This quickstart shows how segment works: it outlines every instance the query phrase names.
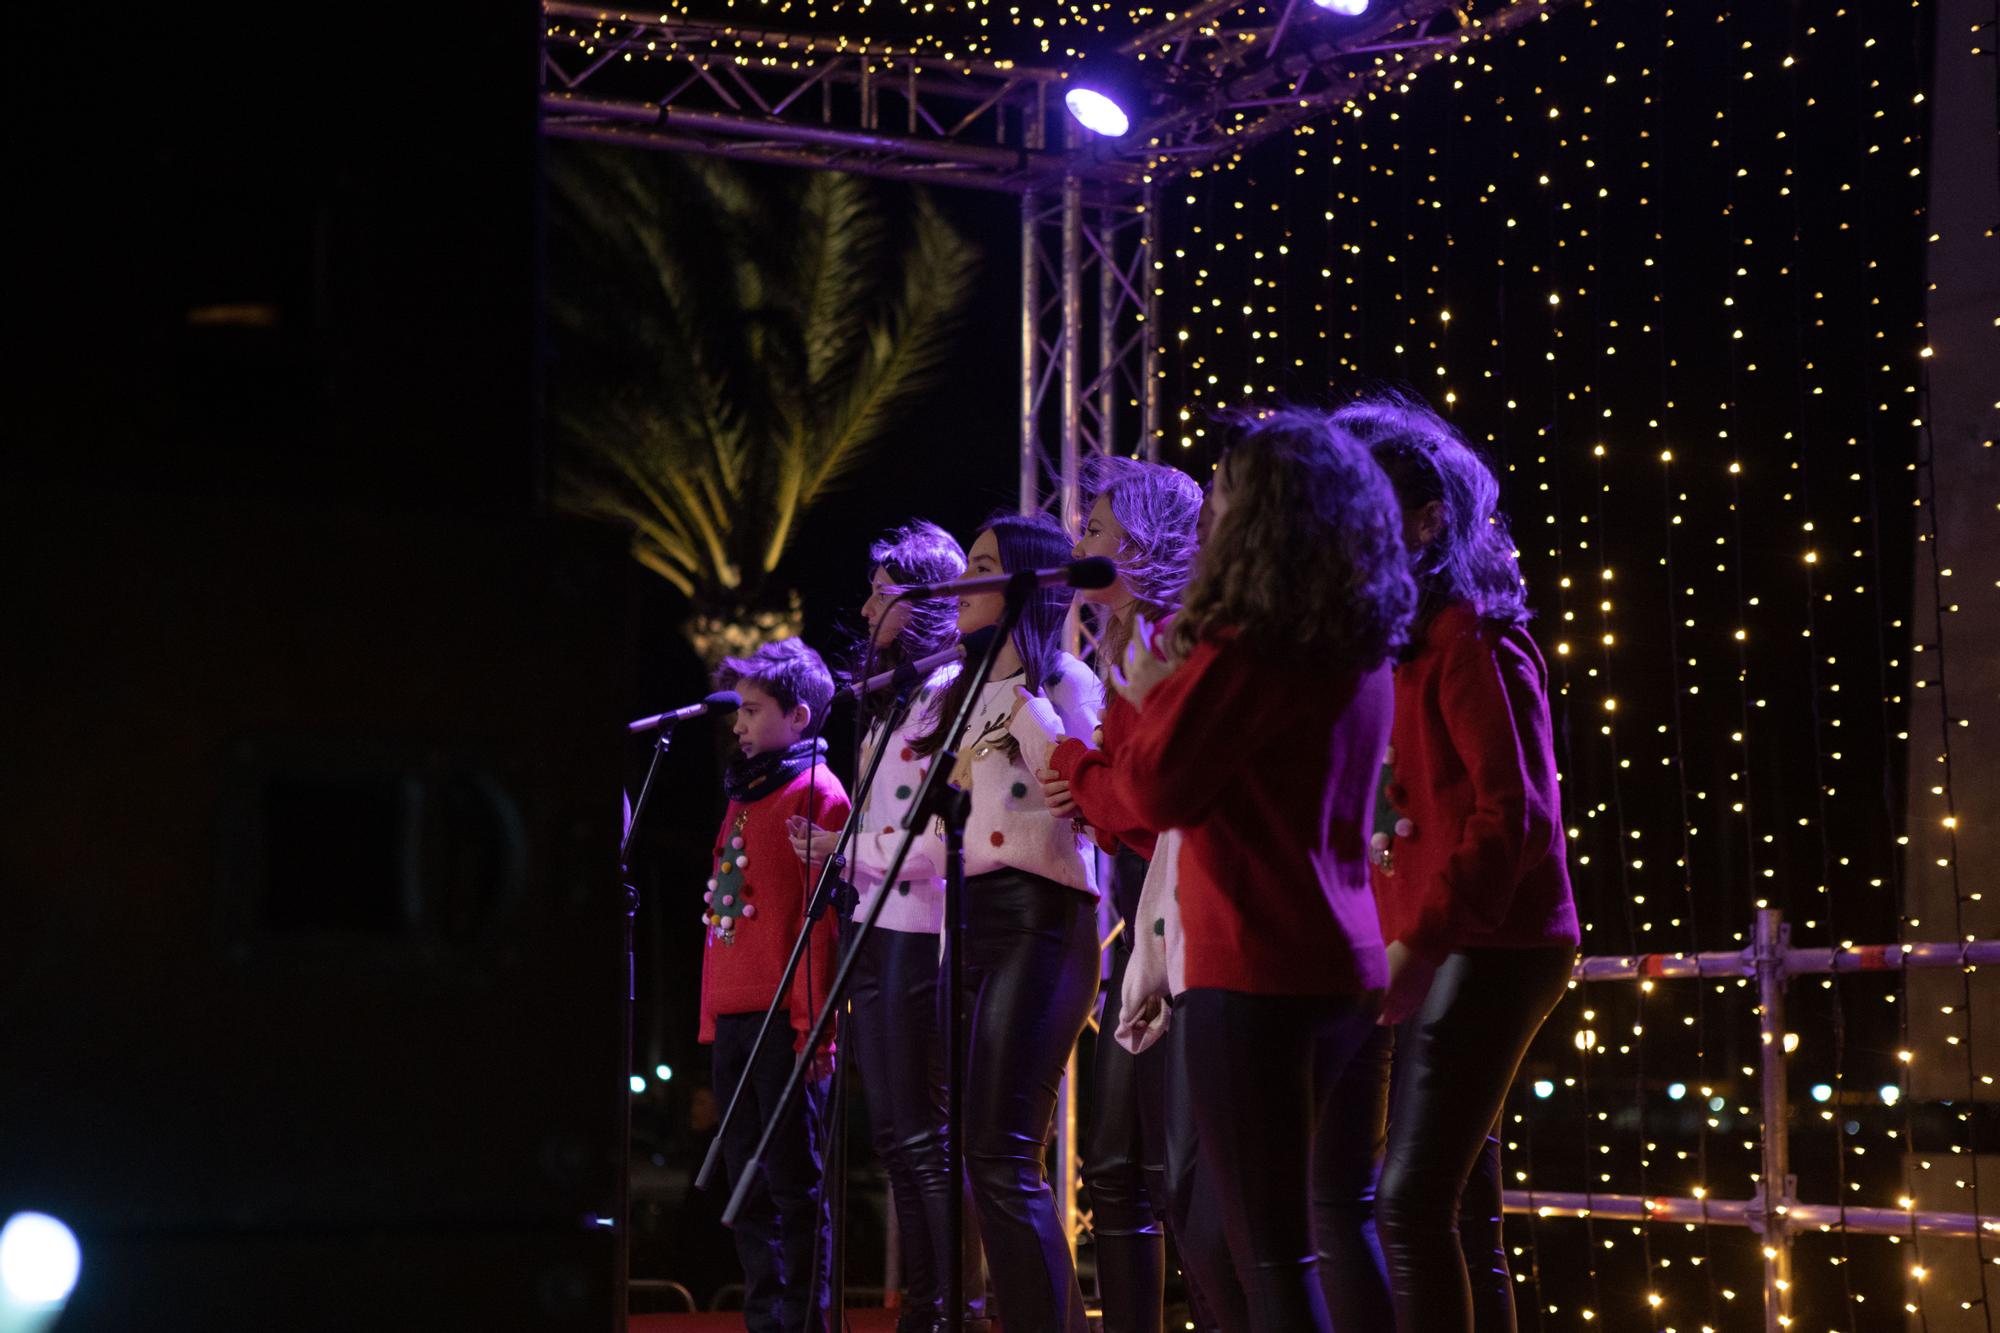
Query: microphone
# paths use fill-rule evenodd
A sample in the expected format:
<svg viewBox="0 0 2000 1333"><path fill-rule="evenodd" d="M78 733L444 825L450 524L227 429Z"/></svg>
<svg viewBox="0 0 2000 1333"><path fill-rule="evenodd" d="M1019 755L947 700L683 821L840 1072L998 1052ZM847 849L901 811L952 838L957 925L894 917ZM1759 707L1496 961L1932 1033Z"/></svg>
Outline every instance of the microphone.
<svg viewBox="0 0 2000 1333"><path fill-rule="evenodd" d="M929 585L901 585L894 590L897 597L927 599L1006 591L1018 579L1028 581L1030 586L1038 588L1062 586L1079 589L1096 589L1110 586L1118 576L1115 564L1109 558L1094 556L1066 564L1038 570L975 576Z"/></svg>
<svg viewBox="0 0 2000 1333"><path fill-rule="evenodd" d="M964 660L985 651L987 644L996 632L996 626L987 626L968 634L958 644L850 684L843 689L843 693L857 699L891 688L900 693L912 689L939 667Z"/></svg>
<svg viewBox="0 0 2000 1333"><path fill-rule="evenodd" d="M736 711L741 705L741 696L735 691L724 690L711 693L703 701L682 708L632 721L628 725L628 733L635 734L671 727L682 721L714 713L728 713Z"/></svg>

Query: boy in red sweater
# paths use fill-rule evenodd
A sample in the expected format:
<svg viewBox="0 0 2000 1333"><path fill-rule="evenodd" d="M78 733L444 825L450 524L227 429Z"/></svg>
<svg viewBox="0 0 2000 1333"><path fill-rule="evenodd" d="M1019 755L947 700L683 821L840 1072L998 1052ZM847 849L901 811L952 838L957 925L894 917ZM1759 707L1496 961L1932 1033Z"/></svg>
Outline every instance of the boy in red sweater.
<svg viewBox="0 0 2000 1333"><path fill-rule="evenodd" d="M839 827L849 816L849 802L838 780L825 766L825 744L815 734L835 688L821 656L798 639L766 644L748 659L725 659L716 684L741 694L733 728L743 756L724 775L728 805L714 849L714 872L704 896L707 936L701 992L700 1041L714 1045L714 1088L726 1097L742 1078L758 1028L804 920L809 880L786 835L786 822L796 814L818 827ZM831 1063L831 1042L819 1055L801 1097L774 1132L760 1181L735 1224L734 1238L745 1276L745 1324L752 1333L825 1333L830 1295L830 1250L821 1195L821 1142ZM739 1180L787 1080L835 969L833 926L818 924L790 991L786 1013L794 1042L768 1041L753 1066L722 1148L731 1181Z"/></svg>

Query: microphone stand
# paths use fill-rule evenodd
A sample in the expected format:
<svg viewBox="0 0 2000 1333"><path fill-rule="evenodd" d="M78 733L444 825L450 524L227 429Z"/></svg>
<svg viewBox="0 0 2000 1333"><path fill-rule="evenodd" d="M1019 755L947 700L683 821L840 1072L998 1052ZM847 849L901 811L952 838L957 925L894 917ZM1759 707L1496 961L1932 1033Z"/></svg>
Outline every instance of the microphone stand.
<svg viewBox="0 0 2000 1333"><path fill-rule="evenodd" d="M961 705L946 734L951 742L936 753L904 820L904 835L884 877L884 884L895 884L921 827L931 817L944 820L946 849L946 972L948 1037L947 1167L951 1182L946 1248L950 1265L947 1278L947 1328L963 1333L965 1314L963 1296L962 1094L964 1058L960 993L964 830L970 811L970 796L945 780L957 761L957 745L988 682L1001 646L1007 642L1037 581L1033 571L1023 571L1009 579L998 629L981 654ZM888 894L875 896L839 963L826 1000L808 1033L786 1084L721 1218L726 1225L733 1225L756 1182L775 1130L801 1092L805 1074L836 1010L845 997L859 953L878 920Z"/></svg>
<svg viewBox="0 0 2000 1333"><path fill-rule="evenodd" d="M669 751L674 723L667 723L658 728L648 767L620 843L619 860L625 895L625 959L627 967L627 1001L622 1010L623 1043L629 1075L635 1039L634 1008L636 1001L635 922L641 896L630 868L630 850L640 825L662 760ZM615 1232L618 1239L615 1278L617 1292L625 1292L629 1277L630 1207L630 1160L622 1161L617 1176ZM620 1099L623 1127L620 1142L623 1156L629 1160L631 1135L631 1098L627 1094ZM617 1327L624 1329L626 1320L622 1299Z"/></svg>

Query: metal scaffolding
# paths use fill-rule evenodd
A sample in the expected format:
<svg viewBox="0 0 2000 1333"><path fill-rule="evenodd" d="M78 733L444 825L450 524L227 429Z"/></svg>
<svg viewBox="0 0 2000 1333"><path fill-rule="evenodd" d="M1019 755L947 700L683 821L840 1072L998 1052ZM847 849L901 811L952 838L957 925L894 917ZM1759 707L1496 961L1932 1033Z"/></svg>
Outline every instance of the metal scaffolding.
<svg viewBox="0 0 2000 1333"><path fill-rule="evenodd" d="M1759 996L1761 1128L1759 1186L1750 1198L1673 1197L1527 1190L1505 1192L1505 1210L1544 1217L1601 1218L1749 1228L1762 1237L1764 1326L1775 1333L1792 1322L1792 1237L1805 1232L1839 1229L1858 1234L2000 1237L2000 1217L1894 1208L1807 1203L1796 1198L1796 1180L1790 1169L1789 1118L1791 1110L1786 1069L1785 989L1789 978L1813 974L1972 968L2000 962L2000 940L1793 949L1779 910L1759 911L1750 947L1740 951L1581 958L1572 973L1577 981L1728 977L1755 979Z"/></svg>

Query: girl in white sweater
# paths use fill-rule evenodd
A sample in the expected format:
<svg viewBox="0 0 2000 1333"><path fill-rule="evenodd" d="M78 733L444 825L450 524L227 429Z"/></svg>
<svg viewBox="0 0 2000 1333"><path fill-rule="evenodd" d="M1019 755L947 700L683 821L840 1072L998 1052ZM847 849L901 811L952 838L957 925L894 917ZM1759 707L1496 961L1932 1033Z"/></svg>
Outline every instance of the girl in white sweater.
<svg viewBox="0 0 2000 1333"><path fill-rule="evenodd" d="M884 879L903 836L902 821L922 781L926 761L913 750L932 704L958 670L946 667L918 685L909 707L899 714L893 693L886 689L861 700L861 716L867 725L862 763L888 740L873 784L858 800L846 874L861 896L853 920L863 920L876 896L889 894L855 964L846 1037L870 1104L874 1143L891 1183L906 1292L897 1317L897 1333L927 1333L944 1322L949 1257L942 1253L952 1186L947 1170L942 1031L938 1025L939 938L944 908L941 849L934 837L920 837L892 886ZM950 598L895 601L889 585L939 583L960 577L965 571L965 555L953 537L932 523L916 521L887 534L871 548L871 588L862 612L869 638L856 656L856 672L917 661L955 643L957 603ZM800 859L823 859L837 842L838 830L807 828L800 819L790 833Z"/></svg>
<svg viewBox="0 0 2000 1333"><path fill-rule="evenodd" d="M1054 588L1033 590L960 739L946 735L969 688L972 663L942 694L912 752L930 760L957 742L956 785L969 789L961 1006L966 1019L965 1156L1000 1316L1009 1328L1085 1333L1084 1308L1064 1229L1042 1166L1061 1074L1096 997L1099 966L1094 858L1080 823L1051 817L1034 770L1046 757L1026 754L1008 730L1023 687L1052 704L1066 735L1090 740L1102 705L1097 677L1058 645L1071 592ZM968 575L1010 573L1064 564L1070 558L1071 540L1050 518L1003 515L989 521L969 548ZM961 598L957 625L962 636L999 621L1006 599L996 593Z"/></svg>

